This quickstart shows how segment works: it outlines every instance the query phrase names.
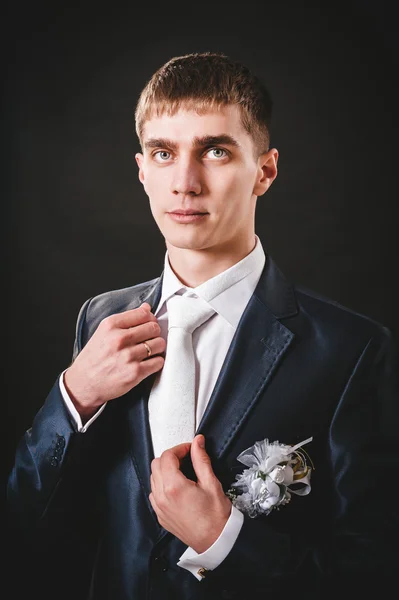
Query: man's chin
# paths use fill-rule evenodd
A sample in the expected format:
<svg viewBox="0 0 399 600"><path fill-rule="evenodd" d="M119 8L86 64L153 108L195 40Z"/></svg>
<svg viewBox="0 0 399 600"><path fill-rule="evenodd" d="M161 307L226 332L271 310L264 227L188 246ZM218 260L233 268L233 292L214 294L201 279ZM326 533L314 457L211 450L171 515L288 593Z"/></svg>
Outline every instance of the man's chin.
<svg viewBox="0 0 399 600"><path fill-rule="evenodd" d="M206 237L204 236L188 234L175 234L170 234L164 235L167 249L169 250L170 247L183 250L202 250L206 249L209 245L209 236Z"/></svg>

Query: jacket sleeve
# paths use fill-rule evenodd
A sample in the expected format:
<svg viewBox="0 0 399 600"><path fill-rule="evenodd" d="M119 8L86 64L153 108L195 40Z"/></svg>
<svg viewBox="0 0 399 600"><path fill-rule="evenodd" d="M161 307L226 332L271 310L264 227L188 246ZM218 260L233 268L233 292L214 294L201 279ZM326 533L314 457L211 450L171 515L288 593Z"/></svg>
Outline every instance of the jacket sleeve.
<svg viewBox="0 0 399 600"><path fill-rule="evenodd" d="M58 376L44 404L36 414L31 428L26 431L17 448L14 465L8 480L8 504L11 515L16 518L20 526L27 527L36 523L45 515L57 488L61 482L66 459L72 448L75 435L77 431L76 425L64 403L59 384ZM77 320L72 362L81 349L81 336L87 309L90 300L87 300L80 309Z"/></svg>
<svg viewBox="0 0 399 600"><path fill-rule="evenodd" d="M31 428L25 432L17 447L14 465L8 479L7 492L7 506L8 514L7 531L9 535L11 569L20 573L20 582L13 576L12 585L24 588L42 590L42 598L47 598L44 591L47 587L49 597L69 569L74 576L69 579L75 582L69 590L67 581L62 585L66 595L81 585L82 589L88 583L83 580L84 566L95 550L90 533L97 532L94 523L96 518L95 503L96 475L89 457L93 455L92 449L95 430L91 435L78 433L74 422L63 400L57 378L43 405L35 416ZM82 346L80 338L88 304L88 300L82 307L78 316L73 355L73 361Z"/></svg>

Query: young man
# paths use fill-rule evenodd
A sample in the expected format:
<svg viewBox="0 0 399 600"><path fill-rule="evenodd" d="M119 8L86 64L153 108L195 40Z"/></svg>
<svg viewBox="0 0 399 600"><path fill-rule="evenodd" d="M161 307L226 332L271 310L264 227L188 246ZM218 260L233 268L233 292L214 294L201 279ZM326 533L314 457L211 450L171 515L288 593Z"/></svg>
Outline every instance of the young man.
<svg viewBox="0 0 399 600"><path fill-rule="evenodd" d="M37 582L60 580L66 596L116 600L228 598L273 592L298 598L327 598L330 592L345 598L353 583L360 594L376 583L384 589L392 572L398 529L396 503L388 487L398 473L397 415L398 411L398 359L390 332L380 324L288 282L255 234L256 200L266 192L277 175L278 151L269 146L270 95L249 69L220 54L206 53L173 58L155 73L142 92L136 110L136 128L143 153L136 154L140 179L149 198L151 212L166 242L164 271L158 279L91 298L84 303L78 316L73 361L58 379L19 447L9 483L9 504L23 534L26 554L37 554L34 571ZM200 307L205 311L189 339L176 341L175 305L183 315ZM231 488L241 475L248 485L235 495ZM274 462L258 454L282 451ZM246 450L247 459L236 460Z"/></svg>

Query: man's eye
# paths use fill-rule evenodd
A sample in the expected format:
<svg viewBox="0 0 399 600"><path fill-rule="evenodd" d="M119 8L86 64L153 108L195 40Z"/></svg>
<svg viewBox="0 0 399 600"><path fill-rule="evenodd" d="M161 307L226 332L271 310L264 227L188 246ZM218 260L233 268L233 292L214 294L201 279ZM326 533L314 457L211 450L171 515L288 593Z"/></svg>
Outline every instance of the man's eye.
<svg viewBox="0 0 399 600"><path fill-rule="evenodd" d="M226 150L219 148L213 148L209 150L208 149L207 154L212 153L211 156L212 157L219 159L219 158L223 158L228 155L227 154Z"/></svg>
<svg viewBox="0 0 399 600"><path fill-rule="evenodd" d="M169 152L165 151L156 151L153 156L158 160L160 161L160 162L169 160L170 156L171 156Z"/></svg>

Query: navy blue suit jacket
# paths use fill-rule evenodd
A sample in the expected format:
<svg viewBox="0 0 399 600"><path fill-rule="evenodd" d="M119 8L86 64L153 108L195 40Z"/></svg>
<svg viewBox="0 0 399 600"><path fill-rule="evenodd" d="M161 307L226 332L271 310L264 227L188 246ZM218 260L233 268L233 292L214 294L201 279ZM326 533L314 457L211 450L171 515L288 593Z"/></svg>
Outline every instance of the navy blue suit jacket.
<svg viewBox="0 0 399 600"><path fill-rule="evenodd" d="M348 583L355 583L360 594L375 581L383 590L397 560L398 512L390 487L398 474L398 359L390 331L380 324L314 293L290 284L269 255L259 282L243 314L198 431L205 435L207 448L215 472L226 491L244 466L235 459L243 450L266 438L291 445L313 436L306 448L314 464L311 493L306 497L293 496L291 503L255 520L245 516L243 527L229 556L201 582L176 564L186 545L160 526L149 501L152 452L147 403L153 375L121 398L111 401L86 433L78 433L62 399L57 378L46 401L20 443L9 482L9 502L12 525L20 550L21 572L30 578L29 587L45 597L126 600L168 599L181 600L239 598L244 594L287 594L296 598L328 598L330 593L344 598ZM162 278L91 298L83 305L78 317L73 357L79 353L104 317L149 303L154 311L160 298ZM186 461L183 471L192 478L192 466Z"/></svg>

